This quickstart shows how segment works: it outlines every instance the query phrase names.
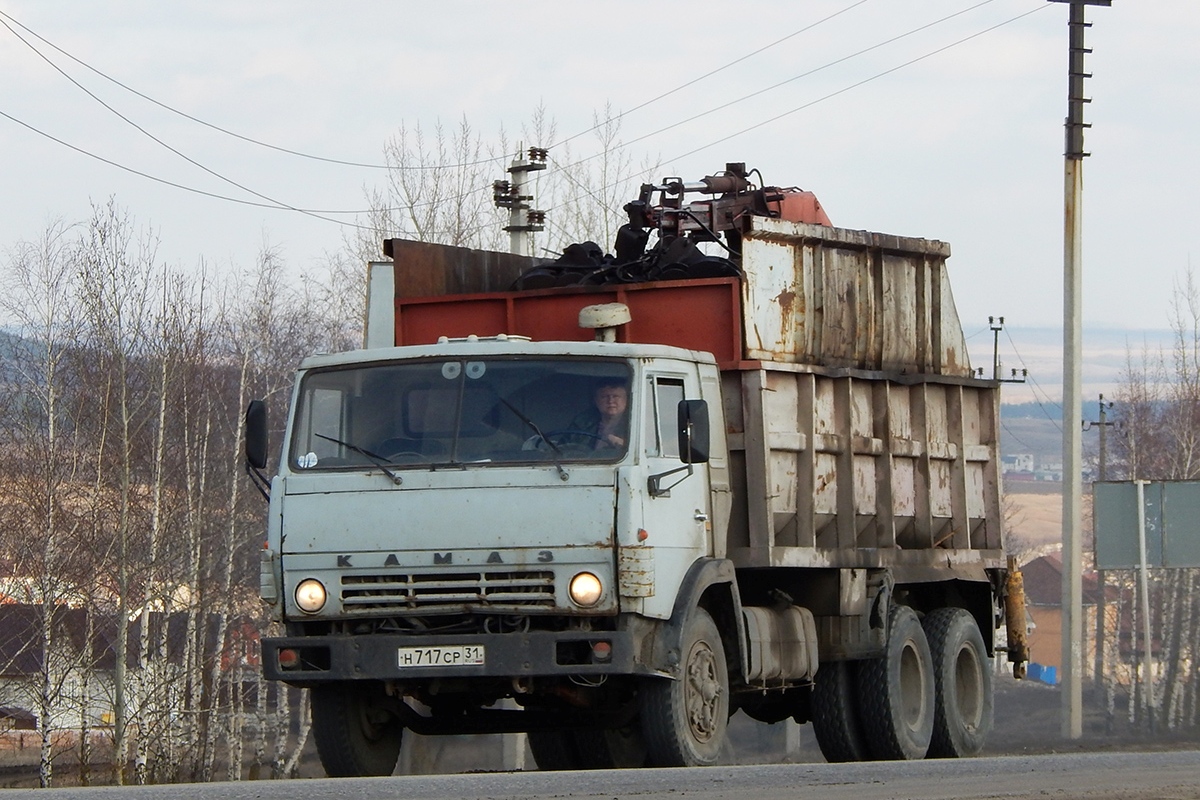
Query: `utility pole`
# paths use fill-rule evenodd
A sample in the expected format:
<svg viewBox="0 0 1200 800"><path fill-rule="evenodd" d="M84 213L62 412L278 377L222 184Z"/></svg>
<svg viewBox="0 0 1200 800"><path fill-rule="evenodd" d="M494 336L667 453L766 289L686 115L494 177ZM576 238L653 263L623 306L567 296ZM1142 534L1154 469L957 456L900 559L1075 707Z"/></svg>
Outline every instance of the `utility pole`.
<svg viewBox="0 0 1200 800"><path fill-rule="evenodd" d="M508 169L511 178L507 181L502 180L493 182L493 199L496 206L510 209L510 223L502 229L510 233L510 253L532 257L532 233L544 230L545 211L533 210L531 204L534 198L528 185L529 173L546 169L547 149L538 147L531 147L525 152L519 152Z"/></svg>
<svg viewBox="0 0 1200 800"><path fill-rule="evenodd" d="M1005 320L1004 316L988 316L989 327L993 333L993 373L992 380L1003 383L1024 383L1028 375L1028 370L1023 368L1019 373L1014 367L1011 371L1011 378L1002 378L1003 369L999 354L998 343L999 334L1003 329ZM982 368L978 368L978 373L981 378L983 373Z"/></svg>
<svg viewBox="0 0 1200 800"><path fill-rule="evenodd" d="M1082 737L1082 666L1083 660L1082 587L1082 222L1083 159L1088 155L1084 150L1084 105L1091 101L1084 97L1085 57L1090 51L1085 45L1086 22L1085 11L1088 5L1111 6L1112 0L1048 0L1069 3L1069 78L1068 113L1065 124L1064 285L1064 332L1063 365L1064 410L1063 441L1064 475L1063 479L1062 612L1062 734L1064 738L1077 739Z"/></svg>
<svg viewBox="0 0 1200 800"><path fill-rule="evenodd" d="M1093 685L1097 692L1104 685L1105 663L1107 606L1105 571L1099 568L1099 562L1095 555L1095 538L1093 544L1094 562L1096 566L1097 584L1097 602ZM1107 428L1116 424L1107 419L1107 413L1113 406L1112 401L1105 401L1102 392L1099 396L1099 407L1098 422L1085 422L1083 430L1087 431L1094 427L1099 429L1098 482L1107 481ZM1106 714L1106 732L1111 733L1113 722L1111 715Z"/></svg>
<svg viewBox="0 0 1200 800"><path fill-rule="evenodd" d="M544 230L545 211L532 209L533 194L528 184L530 173L546 169L547 148L531 147L526 151L519 150L508 170L510 180L498 180L493 183L493 199L496 206L510 210L509 224L503 229L510 233L510 253L523 256L533 256L532 233ZM502 757L505 770L524 771L527 736L524 732L502 735ZM507 707L515 707L514 701L507 700Z"/></svg>

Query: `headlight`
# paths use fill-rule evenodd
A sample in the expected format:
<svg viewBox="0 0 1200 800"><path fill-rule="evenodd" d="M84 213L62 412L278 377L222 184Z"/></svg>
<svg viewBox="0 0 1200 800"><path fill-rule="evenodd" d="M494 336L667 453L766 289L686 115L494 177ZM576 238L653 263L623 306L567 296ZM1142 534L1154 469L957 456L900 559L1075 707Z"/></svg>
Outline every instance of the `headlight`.
<svg viewBox="0 0 1200 800"><path fill-rule="evenodd" d="M325 604L327 598L325 587L318 580L310 578L302 581L295 590L295 598L297 606L303 611L309 613L314 613L320 610Z"/></svg>
<svg viewBox="0 0 1200 800"><path fill-rule="evenodd" d="M598 603L602 595L603 587L599 578L590 572L582 572L572 578L569 585L569 594L572 601L582 607L591 607Z"/></svg>

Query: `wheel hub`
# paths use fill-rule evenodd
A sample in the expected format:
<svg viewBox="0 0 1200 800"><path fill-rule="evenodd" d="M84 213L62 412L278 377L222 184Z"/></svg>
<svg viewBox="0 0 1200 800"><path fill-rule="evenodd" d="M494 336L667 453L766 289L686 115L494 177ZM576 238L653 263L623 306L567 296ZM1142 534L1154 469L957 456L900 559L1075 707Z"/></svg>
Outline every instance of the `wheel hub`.
<svg viewBox="0 0 1200 800"><path fill-rule="evenodd" d="M707 742L715 735L718 729L718 712L722 697L722 689L714 654L711 648L705 642L698 642L692 652L688 661L685 689L685 698L688 722L693 734L698 741Z"/></svg>

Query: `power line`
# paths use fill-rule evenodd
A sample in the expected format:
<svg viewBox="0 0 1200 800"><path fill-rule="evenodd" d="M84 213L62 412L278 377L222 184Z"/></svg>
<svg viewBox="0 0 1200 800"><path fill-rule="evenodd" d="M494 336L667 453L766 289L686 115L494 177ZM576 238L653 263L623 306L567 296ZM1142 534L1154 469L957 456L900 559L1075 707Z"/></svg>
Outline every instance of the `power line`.
<svg viewBox="0 0 1200 800"><path fill-rule="evenodd" d="M697 120L763 94L875 50L886 46L995 1L996 0L983 0L974 5L865 48L761 89L755 91L684 119L676 121L664 127L623 144L632 145L656 135Z"/></svg>
<svg viewBox="0 0 1200 800"><path fill-rule="evenodd" d="M768 50L803 33L813 29L863 4L869 0L859 0L850 5L819 20L723 65L639 104L607 120L605 123L618 120L704 80ZM601 125L596 125L589 129L573 135L549 146L557 147L598 129Z"/></svg>
<svg viewBox="0 0 1200 800"><path fill-rule="evenodd" d="M390 165L359 162L326 157L306 153L271 144L227 129L199 118L160 101L122 82L79 58L55 44L1 10L0 16L17 26L67 58L117 86L163 109L201 125L246 142L288 154L308 159L346 166L375 169L391 169ZM27 46L53 66L47 57L22 38ZM6 24L10 31L21 37ZM488 163L485 161L475 162L475 164Z"/></svg>
<svg viewBox="0 0 1200 800"><path fill-rule="evenodd" d="M0 19L0 23L55 70L82 91L109 111L153 141L196 167L231 185L270 203L279 208L313 216L317 216L308 211L277 200L269 196L252 189L217 172L192 158L148 131L110 105L76 80L38 50L8 24L4 19ZM322 217L324 219L342 224L340 221Z"/></svg>
<svg viewBox="0 0 1200 800"><path fill-rule="evenodd" d="M1039 6L874 75L744 129L667 160L672 161L679 160L808 108L946 51L1043 10L1044 6ZM575 160L569 164L559 166L547 173L546 177L583 164L605 155L628 147L641 141L729 106L850 59L882 47L990 3L995 0L983 0L974 5L826 64L700 114L620 144L611 149ZM601 191L618 186L625 178L601 187ZM463 197L486 191L482 188L476 192L466 193Z"/></svg>
<svg viewBox="0 0 1200 800"><path fill-rule="evenodd" d="M1060 419L1062 415L1062 406L1054 402L1036 380L1018 350L1007 327L1005 333L1015 354L1025 371L1025 376L1034 392L1034 400L1047 418L1061 433L1062 429L1061 425L1046 409L1038 395L1040 393L1047 403L1059 408Z"/></svg>
<svg viewBox="0 0 1200 800"><path fill-rule="evenodd" d="M907 67L920 62L1040 11L1049 6L1040 6L930 52L826 95L699 147L667 160L672 161L690 156L728 140L745 134L840 95Z"/></svg>
<svg viewBox="0 0 1200 800"><path fill-rule="evenodd" d="M210 192L161 178L125 165L79 147L54 136L1 110L1 116L35 133L71 150L134 175L174 188L214 199L255 207L304 213L315 218L341 225L366 230L375 230L371 227L322 216L322 214L341 212L294 208L290 206L246 200Z"/></svg>
<svg viewBox="0 0 1200 800"><path fill-rule="evenodd" d="M1044 415L1055 427L1061 434L1062 430L1060 422L1048 411L1042 401L1037 395L1040 393L1041 397L1045 399L1045 402L1059 409L1060 418L1062 415L1062 407L1058 403L1054 402L1040 385L1031 375L1026 375L1027 379L1034 390L1035 400Z"/></svg>
<svg viewBox="0 0 1200 800"><path fill-rule="evenodd" d="M811 107L927 59L1043 10L1044 6L1040 6L963 38L825 95L731 134L727 135L667 160L667 163L682 159ZM680 122L616 146L613 150L618 150L677 126ZM831 65L883 46L886 41L805 73L810 74ZM555 171L577 166L605 155L601 152L575 161L568 165L559 167ZM955 16L992 1L987 0L950 16ZM928 27L950 17L946 17L922 27ZM614 182L602 188L611 188L619 182ZM912 31L897 38L901 38L917 31ZM686 121L693 120L705 114L701 114Z"/></svg>
<svg viewBox="0 0 1200 800"><path fill-rule="evenodd" d="M476 166L504 161L504 156L490 157L486 159L449 164L403 166L352 161L315 155L271 144L221 127L162 102L120 81L79 58L50 41L0 9L0 15L67 58L125 90L163 109L201 125L246 142L294 156L340 165L360 168L415 171ZM869 1L859 0L848 6L721 66L654 97L589 128L549 146L558 147L594 131L603 125L618 120L757 55L837 17ZM46 61L55 66L48 58L6 24L9 30Z"/></svg>
<svg viewBox="0 0 1200 800"><path fill-rule="evenodd" d="M129 172L165 185L213 198L250 206L294 211L337 224L373 231L372 227L325 217L320 214L360 214L371 213L372 209L355 210L323 209L318 210L301 208L277 201L227 178L197 162L152 135L105 103L68 75L10 27L6 25L10 31L65 77L108 109L147 136L196 166L237 187L268 201L267 203L259 203L209 192L169 181L126 166L70 144L8 114L0 111L1 115L36 133L82 154ZM1043 8L1038 7L980 31L918 57L811 101L739 131L708 143L669 160L678 160L714 146L751 131L850 91L885 76L924 60L1030 15ZM710 113L789 82L870 51L956 16L987 4L994 0L985 0L972 6L896 37L884 41L792 78L768 88L723 105L706 113ZM684 123L680 122L668 127L649 133L628 142L624 142L609 150L576 160L570 164L555 168L554 173L561 172L571 167L578 166L601 156L627 147ZM491 186L482 186L477 189L468 191L448 199L453 200L461 200L488 191ZM866 0L860 1L839 12L794 33L799 33L853 8ZM46 43L104 77L108 77L48 42ZM176 111L134 90L129 90L172 111ZM789 38L790 35L749 55L754 55ZM230 134L269 147L274 147L233 133ZM623 181L619 180L609 184L601 189L611 188ZM723 69L749 57L748 55L721 68ZM467 163L462 165L439 165L440 167L451 168L455 166L469 166ZM390 207L382 210L401 210L401 207ZM10 16L0 10L0 15L11 20ZM124 88L129 88L114 79L108 78ZM489 159L485 161L475 162L480 164L500 159ZM26 30L29 29L14 20L14 23ZM46 42L43 38L30 31L31 34ZM653 101L648 101L637 108L643 107ZM226 132L222 129L210 125L208 126ZM190 116L181 112L175 112L185 116ZM436 167L430 166L422 168L432 169ZM691 82L703 79L706 75ZM202 124L209 124L197 119ZM429 204L416 204L420 206Z"/></svg>
<svg viewBox="0 0 1200 800"><path fill-rule="evenodd" d="M1029 450L1036 450L1026 443L1018 436L1004 423L1003 419L1001 419L1001 425L1004 431L1008 433L1010 437L1023 447Z"/></svg>
<svg viewBox="0 0 1200 800"><path fill-rule="evenodd" d="M965 337L965 340L969 341L975 337L991 329L985 327L968 336Z"/></svg>

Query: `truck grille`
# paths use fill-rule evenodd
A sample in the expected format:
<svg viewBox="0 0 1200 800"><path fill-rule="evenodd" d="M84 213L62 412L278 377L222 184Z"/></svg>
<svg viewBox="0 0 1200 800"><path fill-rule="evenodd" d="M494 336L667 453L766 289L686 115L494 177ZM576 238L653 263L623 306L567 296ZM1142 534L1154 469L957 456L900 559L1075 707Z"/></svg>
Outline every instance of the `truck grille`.
<svg viewBox="0 0 1200 800"><path fill-rule="evenodd" d="M513 610L555 606L555 588L554 573L549 571L489 571L479 572L423 574L343 575L341 581L341 596L343 607L347 612L405 611L450 612L470 609Z"/></svg>

